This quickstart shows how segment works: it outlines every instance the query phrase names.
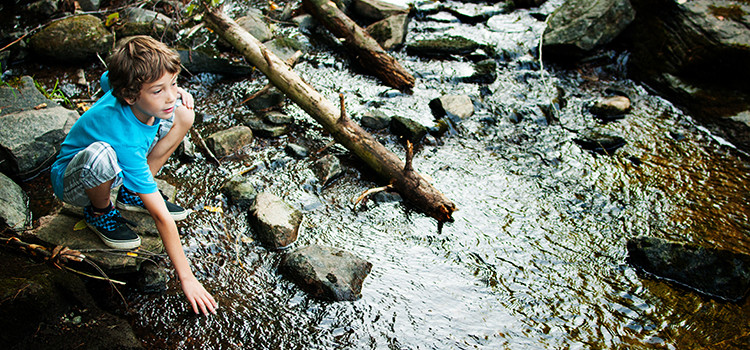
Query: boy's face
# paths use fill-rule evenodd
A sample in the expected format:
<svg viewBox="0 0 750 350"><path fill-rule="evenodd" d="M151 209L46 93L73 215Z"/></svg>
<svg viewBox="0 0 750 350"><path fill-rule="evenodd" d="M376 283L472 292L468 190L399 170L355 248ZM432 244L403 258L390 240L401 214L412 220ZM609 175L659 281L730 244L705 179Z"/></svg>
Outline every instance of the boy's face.
<svg viewBox="0 0 750 350"><path fill-rule="evenodd" d="M152 118L165 119L169 119L174 113L176 100L178 96L176 80L177 78L177 73L172 73L166 72L162 77L151 83L143 84L136 100L126 99L136 117L142 122L150 125L153 121Z"/></svg>

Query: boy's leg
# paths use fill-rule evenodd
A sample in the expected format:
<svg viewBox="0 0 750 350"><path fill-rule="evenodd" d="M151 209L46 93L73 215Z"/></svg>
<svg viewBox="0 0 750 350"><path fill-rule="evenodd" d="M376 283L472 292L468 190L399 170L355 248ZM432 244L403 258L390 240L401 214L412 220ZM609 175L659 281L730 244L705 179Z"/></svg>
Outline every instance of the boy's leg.
<svg viewBox="0 0 750 350"><path fill-rule="evenodd" d="M161 120L160 129L152 146L147 157L147 162L154 177L179 145L194 122L194 111L190 110L183 106L176 108L174 117L169 120ZM143 203L137 194L122 186L118 194L117 203L117 207L121 209L126 210L148 213ZM170 214L175 221L184 220L188 215L188 211L181 207L167 200L165 195L165 203Z"/></svg>
<svg viewBox="0 0 750 350"><path fill-rule="evenodd" d="M63 200L72 204L84 206L84 218L87 224L102 240L109 247L121 249L132 249L138 247L141 242L140 237L126 225L125 221L111 203L110 198L111 186L120 180L118 175L121 170L117 163L117 156L113 148L105 142L96 142L76 154L66 168L64 176L64 188Z"/></svg>
<svg viewBox="0 0 750 350"><path fill-rule="evenodd" d="M193 126L195 113L182 105L175 109L175 113L170 128L169 121L161 121L160 135L157 135L158 139L150 151L147 159L152 175L156 175L176 149L182 141L190 128ZM166 128L166 134L161 135L165 130Z"/></svg>

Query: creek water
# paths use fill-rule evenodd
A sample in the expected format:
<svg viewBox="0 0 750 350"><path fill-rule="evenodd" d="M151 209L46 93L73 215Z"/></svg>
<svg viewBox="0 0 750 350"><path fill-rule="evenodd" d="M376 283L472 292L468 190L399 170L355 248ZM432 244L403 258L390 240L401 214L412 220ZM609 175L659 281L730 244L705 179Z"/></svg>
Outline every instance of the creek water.
<svg viewBox="0 0 750 350"><path fill-rule="evenodd" d="M643 234L750 253L748 206L750 179L746 155L707 131L673 105L626 77L627 53L611 52L570 69L541 64L533 56L545 25L531 14L549 14L563 2L550 0L540 8L493 16L485 23L465 25L444 13L411 20L407 41L455 34L493 45L505 58L498 59L497 80L489 85L467 84L455 78L472 74L471 62L416 58L400 50L392 54L418 79L413 94L401 94L360 73L340 48L333 48L325 41L300 35L295 28L279 26L280 31L309 42L310 50L294 68L302 78L333 102L344 93L347 112L355 119L371 108L434 125L428 101L445 94L469 94L474 101L476 114L456 125L453 131L419 147L413 165L458 206L454 221L438 231L437 223L399 200L370 201L355 207L351 200L364 190L385 184L354 156L336 144L302 161L286 155L284 145L293 142L321 150L332 138L291 101L282 110L296 119L294 131L277 139L256 138L243 154L215 165L202 158L190 164L171 159L160 176L178 186L177 201L194 212L180 224L185 249L197 275L221 305L217 315L203 318L191 315L174 276L164 294L128 293L129 309L125 312L147 348L258 349L416 349L721 348L740 348L749 342L750 305L711 300L674 284L641 275L626 263L626 240ZM260 190L273 192L305 214L297 246L315 243L343 248L371 262L374 268L363 284L362 298L353 302L324 302L311 298L276 272L282 252L264 250L255 240L246 213L228 204L219 189L231 176L245 176ZM188 77L181 84L195 95L199 119L194 128L203 135L240 124L239 116L251 113L239 102L267 82L259 73L251 79L234 79L205 73ZM607 94L610 88L629 95L633 110L622 119L603 125L588 112L589 104ZM583 150L572 140L587 129L619 133L628 143L610 156ZM345 175L321 187L310 168L315 159L329 153L341 157ZM390 149L403 157L403 146L388 132L373 132ZM241 12L246 5L228 4L228 12ZM478 5L447 2L452 6L470 8Z"/></svg>

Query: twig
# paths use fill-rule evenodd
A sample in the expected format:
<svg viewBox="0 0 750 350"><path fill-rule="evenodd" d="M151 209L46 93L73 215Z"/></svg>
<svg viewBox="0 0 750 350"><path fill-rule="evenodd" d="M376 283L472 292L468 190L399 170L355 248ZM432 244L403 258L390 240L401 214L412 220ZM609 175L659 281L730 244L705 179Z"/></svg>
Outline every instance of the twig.
<svg viewBox="0 0 750 350"><path fill-rule="evenodd" d="M406 140L406 156L404 169L404 173L412 172L413 168L412 164L414 153L413 145L410 140Z"/></svg>
<svg viewBox="0 0 750 350"><path fill-rule="evenodd" d="M199 142L199 146L203 148L203 149L207 154L210 160L214 162L218 165L220 165L221 164L219 160L210 150L207 146L204 140L194 129L190 128L191 138L195 139Z"/></svg>
<svg viewBox="0 0 750 350"><path fill-rule="evenodd" d="M389 185L386 186L369 189L363 192L354 202L354 207L355 207L367 197L376 193L382 192L385 191L390 191L395 190L393 186L389 184Z"/></svg>

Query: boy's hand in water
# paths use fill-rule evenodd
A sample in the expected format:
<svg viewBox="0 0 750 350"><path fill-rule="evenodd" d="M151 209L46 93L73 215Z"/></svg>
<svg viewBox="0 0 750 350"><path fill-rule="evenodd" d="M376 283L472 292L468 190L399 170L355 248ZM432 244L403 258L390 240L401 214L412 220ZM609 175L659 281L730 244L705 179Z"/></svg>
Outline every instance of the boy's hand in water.
<svg viewBox="0 0 750 350"><path fill-rule="evenodd" d="M210 313L216 314L216 309L218 308L218 304L214 299L205 289L199 281L194 277L181 280L181 286L185 295L190 303L195 314L201 313L207 315Z"/></svg>

